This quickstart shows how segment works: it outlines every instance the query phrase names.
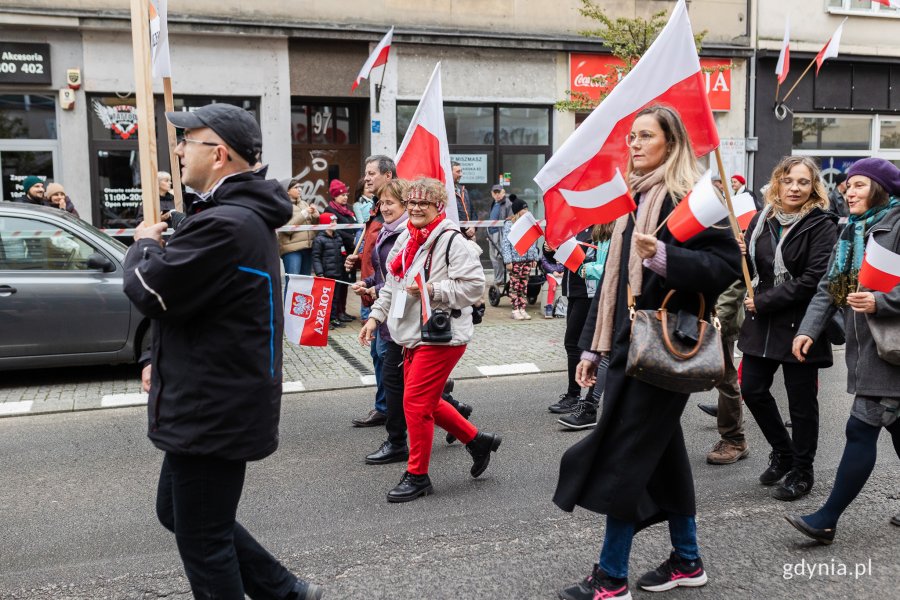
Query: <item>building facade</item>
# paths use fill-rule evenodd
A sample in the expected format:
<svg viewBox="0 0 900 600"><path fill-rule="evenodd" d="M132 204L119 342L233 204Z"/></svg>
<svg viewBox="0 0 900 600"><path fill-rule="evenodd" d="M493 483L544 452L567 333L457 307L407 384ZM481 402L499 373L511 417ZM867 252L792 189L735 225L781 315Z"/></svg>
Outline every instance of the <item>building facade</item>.
<svg viewBox="0 0 900 600"><path fill-rule="evenodd" d="M263 129L264 161L272 178L298 177L307 200L325 204L329 179L340 178L355 188L366 156L374 153L395 154L435 64L441 62L447 129L452 156L464 166L464 181L480 218L487 218L490 186L500 181L542 215L539 191L532 178L585 115L554 110L554 103L579 86L591 88L591 79L613 63L601 41L577 34L596 25L579 14L577 0L553 3L504 0L390 0L331 3L260 1L252 3L200 0L169 2L169 29L176 110L186 110L210 102L231 102L254 112ZM21 196L21 179L34 173L63 183L83 218L105 229L132 226L140 200L140 183L129 14L118 0L0 0L0 47L11 56L46 54L45 73L4 73L0 63L0 198ZM749 0L692 0L689 4L694 31L707 30L701 55L705 62L729 68L709 73L710 88L728 171L745 173L754 166L748 114L754 32L751 19L756 5ZM349 88L370 51L390 26L396 27L390 61L352 94ZM672 8L674 1L622 1L600 3L613 16L645 16ZM158 165L169 170L160 82L155 82ZM78 69L82 81L77 90L69 89L69 70Z"/></svg>

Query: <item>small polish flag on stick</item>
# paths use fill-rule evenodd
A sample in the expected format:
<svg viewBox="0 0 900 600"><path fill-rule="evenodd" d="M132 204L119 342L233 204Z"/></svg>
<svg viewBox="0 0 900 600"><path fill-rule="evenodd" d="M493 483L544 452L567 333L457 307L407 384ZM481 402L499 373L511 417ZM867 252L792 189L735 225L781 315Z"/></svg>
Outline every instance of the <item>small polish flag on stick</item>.
<svg viewBox="0 0 900 600"><path fill-rule="evenodd" d="M524 212L513 224L510 230L509 237L509 241L520 255L525 255L533 244L543 235L543 231L533 216L530 212Z"/></svg>
<svg viewBox="0 0 900 600"><path fill-rule="evenodd" d="M823 48L819 52L815 58L816 66L816 75L817 75L824 61L829 58L834 58L838 56L839 47L842 33L842 28L847 19L846 17L838 27L832 36Z"/></svg>
<svg viewBox="0 0 900 600"><path fill-rule="evenodd" d="M284 335L288 341L301 346L327 346L331 307L335 288L335 280L317 277L301 277L295 276L288 279L284 309Z"/></svg>
<svg viewBox="0 0 900 600"><path fill-rule="evenodd" d="M874 238L870 237L866 249L862 265L859 274L859 284L866 288L886 293L891 292L900 282L900 255L893 252L881 246L875 242Z"/></svg>
<svg viewBox="0 0 900 600"><path fill-rule="evenodd" d="M790 64L789 38L790 34L790 21L788 17L785 26L785 30L782 47L779 56L775 71L777 77L777 81L780 86L783 83L788 75Z"/></svg>
<svg viewBox="0 0 900 600"><path fill-rule="evenodd" d="M742 231L746 231L752 219L757 212L757 208L752 196L747 191L737 195L732 198L732 204L737 221L739 226Z"/></svg>
<svg viewBox="0 0 900 600"><path fill-rule="evenodd" d="M422 313L422 322L425 323L431 318L432 310L430 304L430 299L427 290L426 283L424 279L424 271L421 271L415 275L414 279L420 291L420 296L422 301L422 305L421 309Z"/></svg>
<svg viewBox="0 0 900 600"><path fill-rule="evenodd" d="M351 88L351 94L358 87L362 79L368 79L372 69L387 63L389 53L392 40L393 26L377 45L364 64Z"/></svg>
<svg viewBox="0 0 900 600"><path fill-rule="evenodd" d="M576 272L583 263L586 257L584 251L574 236L561 244L557 249L554 256L555 260L563 265L572 272Z"/></svg>
<svg viewBox="0 0 900 600"><path fill-rule="evenodd" d="M695 185L690 193L682 199L670 215L667 222L668 228L674 237L680 242L684 242L730 215L728 209L720 199L711 181L711 171L707 171Z"/></svg>
<svg viewBox="0 0 900 600"><path fill-rule="evenodd" d="M872 0L872 1L883 5L891 8L900 9L900 0Z"/></svg>

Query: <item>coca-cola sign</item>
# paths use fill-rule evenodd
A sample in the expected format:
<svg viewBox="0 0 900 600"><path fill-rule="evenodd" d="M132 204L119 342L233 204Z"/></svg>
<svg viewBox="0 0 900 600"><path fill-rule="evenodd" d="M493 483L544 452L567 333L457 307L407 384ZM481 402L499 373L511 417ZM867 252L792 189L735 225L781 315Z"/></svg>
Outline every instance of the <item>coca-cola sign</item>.
<svg viewBox="0 0 900 600"><path fill-rule="evenodd" d="M597 100L610 91L622 78L623 61L614 56L606 54L570 54L570 83L572 92L584 94L592 99ZM731 70L722 68L731 65L730 59L701 58L700 62L707 82L707 90L712 111L730 111L731 81Z"/></svg>

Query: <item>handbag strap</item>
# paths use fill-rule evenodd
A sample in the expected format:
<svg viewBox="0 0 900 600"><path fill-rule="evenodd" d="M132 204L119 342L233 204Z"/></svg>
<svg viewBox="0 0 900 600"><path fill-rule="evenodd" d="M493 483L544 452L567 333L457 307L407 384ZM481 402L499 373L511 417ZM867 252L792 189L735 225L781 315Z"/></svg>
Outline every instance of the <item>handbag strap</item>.
<svg viewBox="0 0 900 600"><path fill-rule="evenodd" d="M662 333L664 345L669 352L678 358L685 360L692 358L698 353L702 345L708 324L706 321L700 320L699 327L698 341L693 349L687 353L683 353L676 349L672 343L669 334L667 324L668 311L661 309L658 312L662 325Z"/></svg>

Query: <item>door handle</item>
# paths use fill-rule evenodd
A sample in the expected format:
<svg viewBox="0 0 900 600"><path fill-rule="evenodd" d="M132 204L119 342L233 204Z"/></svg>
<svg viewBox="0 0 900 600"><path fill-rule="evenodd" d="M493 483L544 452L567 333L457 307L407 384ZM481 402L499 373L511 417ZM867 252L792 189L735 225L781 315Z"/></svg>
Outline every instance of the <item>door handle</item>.
<svg viewBox="0 0 900 600"><path fill-rule="evenodd" d="M7 285L0 285L0 297L7 297L17 292L17 288Z"/></svg>

